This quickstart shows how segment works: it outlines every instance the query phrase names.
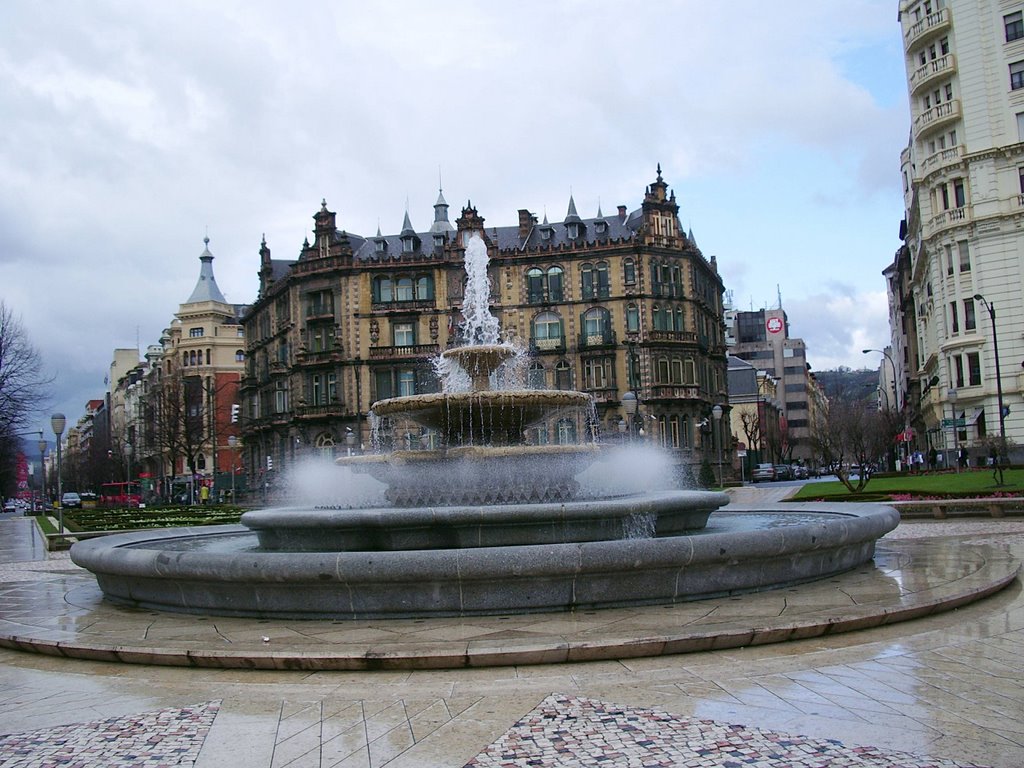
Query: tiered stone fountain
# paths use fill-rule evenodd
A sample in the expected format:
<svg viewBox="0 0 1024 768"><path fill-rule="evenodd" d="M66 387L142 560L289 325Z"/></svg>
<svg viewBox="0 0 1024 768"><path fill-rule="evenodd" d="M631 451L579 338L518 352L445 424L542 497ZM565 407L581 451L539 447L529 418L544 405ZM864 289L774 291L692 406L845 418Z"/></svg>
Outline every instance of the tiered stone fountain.
<svg viewBox="0 0 1024 768"><path fill-rule="evenodd" d="M442 393L387 399L371 406L376 419L406 419L437 434L441 447L422 451L403 450L338 460L354 471L369 473L386 485L390 506L352 509L340 505L253 511L243 515L242 525L128 534L74 544L71 559L94 573L108 600L137 606L205 614L311 618L413 617L566 610L649 603L669 603L809 581L852 568L872 558L876 539L898 524L896 511L871 505L807 508L715 515L723 520L708 528L709 516L728 502L725 494L684 489L594 498L581 492L578 476L599 455L597 445L526 445L524 432L567 411L590 407L585 393L500 387L501 369L516 352L499 341L497 323L487 308L486 250L478 237L467 245L466 335L472 343L445 352L441 363L449 372Z"/></svg>

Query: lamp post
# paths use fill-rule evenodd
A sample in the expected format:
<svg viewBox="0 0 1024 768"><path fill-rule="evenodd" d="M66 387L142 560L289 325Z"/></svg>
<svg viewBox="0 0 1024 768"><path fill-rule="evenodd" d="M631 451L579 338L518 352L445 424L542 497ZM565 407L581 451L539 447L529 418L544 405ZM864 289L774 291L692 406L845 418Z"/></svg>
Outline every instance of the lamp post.
<svg viewBox="0 0 1024 768"><path fill-rule="evenodd" d="M720 404L716 404L712 409L712 413L716 426L718 449L719 481L719 488L724 486L723 477L722 450L721 419L724 412Z"/></svg>
<svg viewBox="0 0 1024 768"><path fill-rule="evenodd" d="M126 496L131 497L132 493L132 455L133 447L130 442L127 442L123 445L127 455L126 459L127 463L127 477Z"/></svg>
<svg viewBox="0 0 1024 768"><path fill-rule="evenodd" d="M234 435L229 435L227 439L229 447L232 451L231 460L231 498L232 504L235 504L235 474L237 455L236 451L237 441L237 437Z"/></svg>
<svg viewBox="0 0 1024 768"><path fill-rule="evenodd" d="M861 350L864 355L873 352L881 353L888 361L892 369L895 409L900 412L901 407L895 362L889 353L880 349L869 348Z"/></svg>
<svg viewBox="0 0 1024 768"><path fill-rule="evenodd" d="M353 449L356 439L355 434L351 427L346 427L346 431L345 440L348 456L352 456Z"/></svg>
<svg viewBox="0 0 1024 768"><path fill-rule="evenodd" d="M993 351L995 363L995 367L999 416L1000 436L1001 444L1000 448L1003 453L1006 449L1005 438L1005 413L1004 409L999 356L996 328L996 316L994 303L989 303L980 293L974 295L974 299L983 303L989 313L992 329Z"/></svg>
<svg viewBox="0 0 1024 768"><path fill-rule="evenodd" d="M626 417L629 438L632 440L634 431L634 418L637 412L638 404L638 400L636 394L632 391L627 391L622 397L622 404Z"/></svg>
<svg viewBox="0 0 1024 768"><path fill-rule="evenodd" d="M57 458L57 483L58 511L58 533L63 534L63 510L62 503L63 499L62 486L62 456L61 437L66 425L66 417L61 413L56 413L51 416L51 427L55 435L56 440Z"/></svg>
<svg viewBox="0 0 1024 768"><path fill-rule="evenodd" d="M954 437L954 454L953 459L955 463L957 473L959 474L960 470L958 435L959 428L957 423L956 404L958 394L956 388L949 388L947 392L947 397L951 403L952 415L952 422Z"/></svg>
<svg viewBox="0 0 1024 768"><path fill-rule="evenodd" d="M45 506L46 490L45 459L45 454L47 447L47 443L42 437L42 432L40 429L40 438L38 445L41 460L40 465L40 507Z"/></svg>

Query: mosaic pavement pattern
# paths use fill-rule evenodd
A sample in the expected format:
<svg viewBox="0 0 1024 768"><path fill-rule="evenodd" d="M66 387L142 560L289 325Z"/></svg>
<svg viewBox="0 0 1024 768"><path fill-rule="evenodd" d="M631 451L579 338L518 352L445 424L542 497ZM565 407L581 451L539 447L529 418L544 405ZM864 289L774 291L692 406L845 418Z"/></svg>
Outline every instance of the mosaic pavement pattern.
<svg viewBox="0 0 1024 768"><path fill-rule="evenodd" d="M195 706L163 709L127 717L110 718L88 723L68 725L0 736L0 768L98 768L165 768L194 765L219 708L219 702L207 702Z"/></svg>
<svg viewBox="0 0 1024 768"><path fill-rule="evenodd" d="M549 768L574 765L652 768L656 766L698 768L870 768L982 768L974 764L924 757L870 747L848 747L836 740L805 737L708 720L682 717L652 709L623 707L584 697L551 695L503 736L467 764L464 768Z"/></svg>

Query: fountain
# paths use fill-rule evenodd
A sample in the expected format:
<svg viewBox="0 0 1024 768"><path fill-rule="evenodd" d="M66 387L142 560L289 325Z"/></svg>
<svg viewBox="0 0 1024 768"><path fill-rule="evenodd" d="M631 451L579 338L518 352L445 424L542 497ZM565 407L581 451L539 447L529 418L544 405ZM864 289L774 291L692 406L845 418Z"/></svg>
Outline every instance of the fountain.
<svg viewBox="0 0 1024 768"><path fill-rule="evenodd" d="M876 539L898 524L895 510L869 505L794 505L796 512L721 513L710 527L709 518L729 501L726 494L678 489L597 495L587 492L578 480L603 453L597 444L529 444L524 436L533 428L567 417L589 424L590 397L582 392L525 389L508 369L516 361L517 349L500 340L497 320L489 313L486 246L474 235L466 247L467 286L463 312L466 345L443 352L438 367L443 373L442 392L385 399L372 405L373 418L390 423L404 420L437 436L437 446L422 450L405 449L338 459L348 471L367 474L386 485L387 506L351 508L343 504L249 511L240 525L134 533L75 543L71 559L94 573L107 599L123 604L190 613L292 618L351 618L460 616L670 603L799 583L848 570L872 558Z"/></svg>

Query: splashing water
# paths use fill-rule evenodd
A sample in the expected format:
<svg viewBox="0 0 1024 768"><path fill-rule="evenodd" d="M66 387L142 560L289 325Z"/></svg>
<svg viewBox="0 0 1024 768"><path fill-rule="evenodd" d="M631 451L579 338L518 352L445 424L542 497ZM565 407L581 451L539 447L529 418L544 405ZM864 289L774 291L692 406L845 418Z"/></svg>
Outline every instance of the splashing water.
<svg viewBox="0 0 1024 768"><path fill-rule="evenodd" d="M478 344L500 344L500 329L498 319L489 312L490 283L487 273L489 258L484 242L479 235L473 234L466 245L464 260L468 279L465 290L462 313L463 319L461 326L464 342L471 345Z"/></svg>

